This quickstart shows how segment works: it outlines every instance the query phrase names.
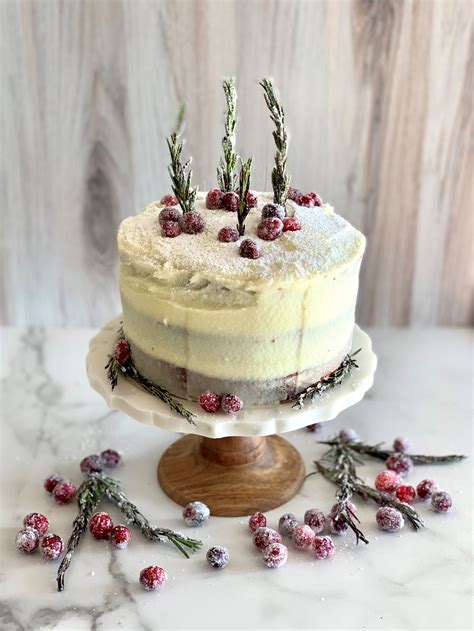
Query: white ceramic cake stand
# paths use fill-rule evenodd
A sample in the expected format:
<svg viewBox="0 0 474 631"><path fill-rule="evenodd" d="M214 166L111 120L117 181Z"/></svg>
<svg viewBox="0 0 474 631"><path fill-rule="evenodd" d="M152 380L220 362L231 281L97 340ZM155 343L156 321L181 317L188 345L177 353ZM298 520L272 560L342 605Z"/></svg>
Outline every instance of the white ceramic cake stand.
<svg viewBox="0 0 474 631"><path fill-rule="evenodd" d="M120 378L113 392L108 380L105 367L114 344L121 321L120 315L111 321L91 340L86 362L89 381L92 387L103 396L112 409L120 410L138 421L187 435L173 444L163 454L158 467L158 477L163 490L181 506L196 499L206 502L216 516L246 515L258 510L265 511L285 503L299 490L304 478L304 465L298 452L290 443L273 434L286 432L333 419L343 410L360 401L373 383L377 362L369 336L356 325L354 329L352 352L361 348L357 358L359 369L352 372L339 387L330 390L312 403L307 402L302 409L296 409L289 403L244 408L237 416L230 416L223 413L206 414L197 403L183 401L184 406L196 414L194 426L171 410L164 402L144 391L130 379Z"/></svg>

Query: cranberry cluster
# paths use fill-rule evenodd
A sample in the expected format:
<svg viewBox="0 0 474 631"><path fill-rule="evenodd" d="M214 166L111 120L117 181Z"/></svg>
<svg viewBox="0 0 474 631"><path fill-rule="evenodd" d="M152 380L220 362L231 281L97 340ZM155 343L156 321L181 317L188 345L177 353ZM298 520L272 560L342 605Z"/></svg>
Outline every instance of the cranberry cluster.
<svg viewBox="0 0 474 631"><path fill-rule="evenodd" d="M243 408L243 402L236 394L228 394L221 396L213 392L207 391L199 396L198 401L203 410L209 413L216 413L221 409L227 414L236 414Z"/></svg>
<svg viewBox="0 0 474 631"><path fill-rule="evenodd" d="M170 238L174 238L178 236L182 233L191 234L197 234L202 232L205 227L205 222L203 217L198 211L193 211L182 213L177 207L178 201L173 195L166 195L162 198L160 203L166 206L160 211L159 218L159 222L162 236Z"/></svg>
<svg viewBox="0 0 474 631"><path fill-rule="evenodd" d="M305 194L293 187L290 187L288 193L288 199L293 201L300 206L311 207L322 206L322 201L318 194L314 192L312 192Z"/></svg>
<svg viewBox="0 0 474 631"><path fill-rule="evenodd" d="M227 192L223 192L218 188L214 188L207 193L206 200L206 208L215 210L222 209L231 212L237 212L238 209L239 197L238 193L233 191ZM246 202L249 207L252 208L257 206L257 196L253 191L249 191L247 194Z"/></svg>
<svg viewBox="0 0 474 631"><path fill-rule="evenodd" d="M119 452L111 449L107 449L100 453L100 455L95 454L84 457L80 463L80 468L83 474L98 473L105 471L107 469L115 468L121 460L121 456Z"/></svg>
<svg viewBox="0 0 474 631"><path fill-rule="evenodd" d="M49 527L49 519L43 514L35 512L25 516L23 522L23 527L17 534L15 542L18 550L25 554L31 554L40 549L43 557L49 560L57 559L64 550L64 544L62 538L58 535L51 533L47 534Z"/></svg>
<svg viewBox="0 0 474 631"><path fill-rule="evenodd" d="M129 528L121 523L114 526L112 519L108 513L104 512L96 512L91 518L89 525L90 532L95 539L100 540L108 540L116 547L120 549L126 549L131 539L131 534Z"/></svg>

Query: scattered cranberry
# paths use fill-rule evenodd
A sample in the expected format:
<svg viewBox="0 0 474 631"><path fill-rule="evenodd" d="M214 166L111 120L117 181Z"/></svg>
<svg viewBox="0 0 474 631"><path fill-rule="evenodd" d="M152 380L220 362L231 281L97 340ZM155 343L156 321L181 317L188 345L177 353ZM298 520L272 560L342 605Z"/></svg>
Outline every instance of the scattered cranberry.
<svg viewBox="0 0 474 631"><path fill-rule="evenodd" d="M118 465L121 460L121 454L115 450L111 449L103 450L100 455L105 464L106 468L114 468Z"/></svg>
<svg viewBox="0 0 474 631"><path fill-rule="evenodd" d="M263 240L267 241L271 241L276 239L282 234L283 228L283 222L277 217L269 217L264 219L258 224L257 229L257 236Z"/></svg>
<svg viewBox="0 0 474 631"><path fill-rule="evenodd" d="M256 193L252 191L248 191L246 199L247 206L251 208L253 208L257 207L258 201Z"/></svg>
<svg viewBox="0 0 474 631"><path fill-rule="evenodd" d="M330 530L332 534L339 535L345 535L349 527L347 522L342 515L337 515L329 518L328 522Z"/></svg>
<svg viewBox="0 0 474 631"><path fill-rule="evenodd" d="M62 479L60 475L56 473L55 473L50 476L46 478L43 484L44 488L47 492L51 494L58 483L62 481Z"/></svg>
<svg viewBox="0 0 474 631"><path fill-rule="evenodd" d="M239 250L242 257L252 259L256 259L260 257L260 250L257 244L253 240L245 239L241 242Z"/></svg>
<svg viewBox="0 0 474 631"><path fill-rule="evenodd" d="M200 405L203 410L209 413L216 413L220 409L221 405L221 397L217 394L209 391L204 393L199 396L198 401Z"/></svg>
<svg viewBox="0 0 474 631"><path fill-rule="evenodd" d="M174 206L178 204L178 200L177 199L174 195L170 194L166 194L162 198L161 197L160 204L168 206Z"/></svg>
<svg viewBox="0 0 474 631"><path fill-rule="evenodd" d="M431 504L435 512L442 513L448 512L451 508L453 503L451 496L447 492L441 491L437 491L432 494L431 499Z"/></svg>
<svg viewBox="0 0 474 631"><path fill-rule="evenodd" d="M314 508L306 510L304 517L304 523L312 528L312 529L316 534L322 532L326 523L326 519L324 513L318 509Z"/></svg>
<svg viewBox="0 0 474 631"><path fill-rule="evenodd" d="M329 536L315 536L311 546L316 558L320 560L325 559L330 557L334 554L335 550L335 546L331 537Z"/></svg>
<svg viewBox="0 0 474 631"><path fill-rule="evenodd" d="M273 203L267 203L262 209L261 217L264 219L272 217L276 217L282 221L284 220L286 214L285 209L282 205L277 204Z"/></svg>
<svg viewBox="0 0 474 631"><path fill-rule="evenodd" d="M204 230L205 224L204 218L199 212L195 211L191 211L183 214L180 220L180 224L182 231L188 234L196 234L200 233Z"/></svg>
<svg viewBox="0 0 474 631"><path fill-rule="evenodd" d="M339 439L342 443L351 444L358 442L360 440L358 435L353 428L346 428L342 429L339 433Z"/></svg>
<svg viewBox="0 0 474 631"><path fill-rule="evenodd" d="M401 529L404 525L404 519L400 511L392 507L388 506L384 506L379 508L376 514L376 520L380 528L385 531L390 532L395 532Z"/></svg>
<svg viewBox="0 0 474 631"><path fill-rule="evenodd" d="M266 527L260 527L255 530L253 538L255 546L263 551L268 545L275 543L281 543L281 535L276 531L270 528Z"/></svg>
<svg viewBox="0 0 474 631"><path fill-rule="evenodd" d="M415 488L409 485L401 485L396 489L395 494L398 500L405 503L410 503L414 500L416 496L416 492Z"/></svg>
<svg viewBox="0 0 474 631"><path fill-rule="evenodd" d="M110 515L105 512L99 512L94 514L91 518L89 525L89 529L94 538L100 540L104 540L108 539L110 535L113 528L113 523Z"/></svg>
<svg viewBox="0 0 474 631"><path fill-rule="evenodd" d="M302 229L302 226L300 221L298 217L294 216L290 217L285 217L283 220L283 232L290 231L298 231Z"/></svg>
<svg viewBox="0 0 474 631"><path fill-rule="evenodd" d="M230 212L237 212L239 203L239 196L234 192L226 192L223 197L222 205L224 209Z"/></svg>
<svg viewBox="0 0 474 631"><path fill-rule="evenodd" d="M50 533L46 535L42 538L40 546L43 557L49 560L55 560L60 556L64 549L64 544L62 538L58 535Z"/></svg>
<svg viewBox="0 0 474 631"><path fill-rule="evenodd" d="M167 579L167 574L165 569L155 565L147 567L140 572L139 580L144 589L148 591L153 591L163 586Z"/></svg>
<svg viewBox="0 0 474 631"><path fill-rule="evenodd" d="M305 194L302 194L299 198L298 202L300 206L309 207L314 207L315 205L314 199L309 195Z"/></svg>
<svg viewBox="0 0 474 631"><path fill-rule="evenodd" d="M216 569L222 569L226 567L229 562L230 558L229 552L225 547L219 546L213 546L207 551L206 558L208 564L212 567Z"/></svg>
<svg viewBox="0 0 474 631"><path fill-rule="evenodd" d="M81 472L85 474L97 472L102 472L106 467L104 460L98 455L94 454L86 457L81 460L80 465Z"/></svg>
<svg viewBox="0 0 474 631"><path fill-rule="evenodd" d="M254 532L259 528L266 527L267 523L266 517L262 512L257 512L249 517L248 525L250 530Z"/></svg>
<svg viewBox="0 0 474 631"><path fill-rule="evenodd" d="M206 198L206 207L209 209L219 209L223 207L223 202L224 194L219 188L215 188L208 191Z"/></svg>
<svg viewBox="0 0 474 631"><path fill-rule="evenodd" d="M402 453L395 453L388 458L385 463L388 469L396 472L402 476L410 473L413 467L413 463L412 459L408 456Z"/></svg>
<svg viewBox="0 0 474 631"><path fill-rule="evenodd" d="M223 227L218 234L218 240L221 242L236 242L239 238L239 233L237 229L232 227Z"/></svg>
<svg viewBox="0 0 474 631"><path fill-rule="evenodd" d="M293 543L296 549L301 550L308 548L312 543L315 537L315 533L309 525L303 524L295 527L292 538Z"/></svg>
<svg viewBox="0 0 474 631"><path fill-rule="evenodd" d="M322 201L318 194L314 192L309 192L308 195L313 201L314 202L314 206L322 206Z"/></svg>
<svg viewBox="0 0 474 631"><path fill-rule="evenodd" d="M408 438L402 437L396 437L393 443L393 447L394 451L403 453L404 452L408 452L411 447L411 443Z"/></svg>
<svg viewBox="0 0 474 631"><path fill-rule="evenodd" d="M281 534L286 537L292 537L295 529L298 525L298 521L295 515L291 513L285 513L280 517L279 522L278 529Z"/></svg>
<svg viewBox="0 0 474 631"><path fill-rule="evenodd" d="M130 347L129 343L123 338L121 338L115 343L113 351L113 356L122 367L127 364L131 358Z"/></svg>
<svg viewBox="0 0 474 631"><path fill-rule="evenodd" d="M20 530L16 537L16 546L19 551L25 554L30 554L34 553L37 549L39 545L39 534L34 528L28 527Z"/></svg>
<svg viewBox="0 0 474 631"><path fill-rule="evenodd" d="M425 500L431 498L432 494L438 490L438 484L433 480L428 479L424 479L416 486L417 493L420 499Z"/></svg>
<svg viewBox="0 0 474 631"><path fill-rule="evenodd" d="M199 501L195 501L188 504L183 510L183 517L187 525L191 527L201 527L204 523L208 521L210 514L210 510L207 505Z"/></svg>
<svg viewBox="0 0 474 631"><path fill-rule="evenodd" d="M288 556L288 550L286 546L280 543L273 543L265 548L263 555L263 560L266 566L273 569L280 567L286 563Z"/></svg>
<svg viewBox="0 0 474 631"><path fill-rule="evenodd" d="M235 414L239 412L243 407L243 403L241 399L237 396L233 394L228 394L223 396L221 406L222 404L222 409L225 413L230 414Z"/></svg>
<svg viewBox="0 0 474 631"><path fill-rule="evenodd" d="M169 222L173 222L175 223L180 221L181 213L177 208L169 207L165 207L159 214L159 222L162 227Z"/></svg>
<svg viewBox="0 0 474 631"><path fill-rule="evenodd" d="M348 500L346 504L347 509L350 513L355 514L357 513L357 507L352 501ZM337 503L332 506L332 507L329 514L329 517L334 517L339 514L339 506L341 506Z"/></svg>
<svg viewBox="0 0 474 631"><path fill-rule="evenodd" d="M53 491L52 495L56 502L60 504L66 504L71 502L75 497L77 493L77 489L75 485L71 482L67 480L63 480L56 485Z"/></svg>
<svg viewBox="0 0 474 631"><path fill-rule="evenodd" d="M289 187L288 192L288 199L289 199L297 203L302 193L297 189L293 187Z"/></svg>
<svg viewBox="0 0 474 631"><path fill-rule="evenodd" d="M397 472L390 470L386 470L381 472L376 476L375 481L375 488L379 491L389 493L394 493L397 487L401 484L401 480L400 476Z"/></svg>
<svg viewBox="0 0 474 631"><path fill-rule="evenodd" d="M181 226L178 222L172 221L167 221L162 225L161 236L168 238L175 238L180 235L182 231ZM188 230L183 230L186 232Z"/></svg>
<svg viewBox="0 0 474 631"><path fill-rule="evenodd" d="M28 527L32 528L36 530L40 536L44 535L47 531L49 527L49 522L48 518L44 515L39 513L34 512L25 516L23 523L24 527Z"/></svg>
<svg viewBox="0 0 474 631"><path fill-rule="evenodd" d="M322 428L322 424L320 423L315 423L307 426L306 427L307 431L317 433L315 432L319 432Z"/></svg>
<svg viewBox="0 0 474 631"><path fill-rule="evenodd" d="M129 541L130 543L131 535L130 530L126 525L118 524L113 527L110 533L110 540L113 545L119 549L123 549L127 548Z"/></svg>

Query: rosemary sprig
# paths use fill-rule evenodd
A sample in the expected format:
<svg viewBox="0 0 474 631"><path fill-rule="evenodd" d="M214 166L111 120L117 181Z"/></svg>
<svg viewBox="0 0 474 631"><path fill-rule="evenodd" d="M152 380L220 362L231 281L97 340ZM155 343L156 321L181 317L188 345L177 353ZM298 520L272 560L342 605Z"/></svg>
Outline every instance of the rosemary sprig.
<svg viewBox="0 0 474 631"><path fill-rule="evenodd" d="M177 115L175 127L169 137L166 139L171 158L171 162L168 169L171 179L172 189L184 213L191 212L194 208L197 191L197 187L191 187L192 171L190 168L191 158L183 164L181 160L183 145L182 135L184 126L184 117L185 109L184 104L180 104Z"/></svg>
<svg viewBox="0 0 474 631"><path fill-rule="evenodd" d="M241 163L241 167L239 179L239 201L237 214L238 218L237 228L240 236L243 236L245 232L245 220L250 210L250 207L247 202L247 197L250 185L250 181L252 158L249 158L245 163Z"/></svg>
<svg viewBox="0 0 474 631"><path fill-rule="evenodd" d="M284 110L277 100L271 80L263 79L260 83L264 90L264 95L265 101L270 112L270 117L275 125L273 136L277 150L275 154L275 165L272 171L272 183L274 194L274 202L283 206L285 206L287 198L291 177L287 171L288 135L285 126L285 121Z"/></svg>
<svg viewBox="0 0 474 631"><path fill-rule="evenodd" d="M235 171L237 163L238 157L235 151L235 144L236 140L235 131L237 121L236 116L237 95L234 78L230 78L223 81L223 88L226 96L227 108L225 124L225 135L222 141L223 155L220 160L217 170L217 180L221 190L227 192L235 190L237 177Z"/></svg>

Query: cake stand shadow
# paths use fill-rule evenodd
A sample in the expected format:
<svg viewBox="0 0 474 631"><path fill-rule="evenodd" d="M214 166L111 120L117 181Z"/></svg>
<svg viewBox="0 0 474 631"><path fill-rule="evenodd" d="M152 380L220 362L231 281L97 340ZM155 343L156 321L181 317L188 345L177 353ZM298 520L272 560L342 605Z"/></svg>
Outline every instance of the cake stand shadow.
<svg viewBox="0 0 474 631"><path fill-rule="evenodd" d="M87 361L87 372L90 384L107 402L112 409L120 410L136 420L168 430L186 434L165 451L158 465L158 480L164 492L181 506L195 500L206 502L214 516L242 516L258 511L268 511L289 501L299 490L304 480L305 470L300 454L289 442L273 434L295 430L313 423L319 423L334 419L341 411L359 402L372 385L377 362L369 336L356 325L353 338L353 350L362 349L357 356L358 369L346 378L341 385L300 409L293 408L291 402L243 409L237 416L229 416L223 413L211 414L204 413L197 403L185 402L186 407L196 414L194 426L171 410L160 400L146 392L129 379L121 378L113 392L108 380L105 367L114 344L121 320L120 316L110 322L91 340Z"/></svg>

